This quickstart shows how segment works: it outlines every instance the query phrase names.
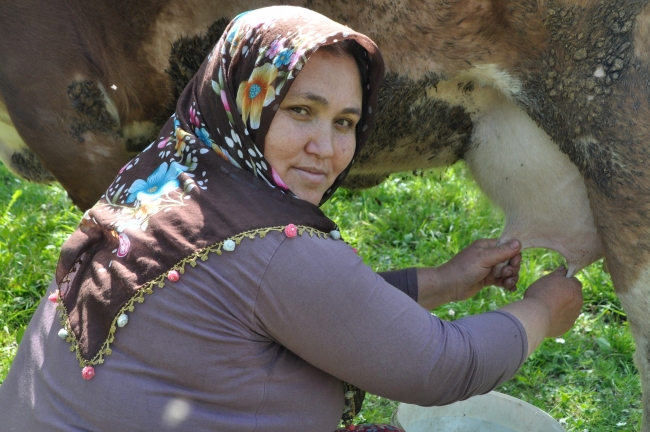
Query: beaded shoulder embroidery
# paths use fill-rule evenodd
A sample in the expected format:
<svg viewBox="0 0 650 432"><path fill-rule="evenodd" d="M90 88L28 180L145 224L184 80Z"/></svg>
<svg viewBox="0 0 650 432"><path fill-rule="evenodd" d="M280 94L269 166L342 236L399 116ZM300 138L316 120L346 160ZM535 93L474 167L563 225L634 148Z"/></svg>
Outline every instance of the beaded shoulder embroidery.
<svg viewBox="0 0 650 432"><path fill-rule="evenodd" d="M289 239L306 233L311 237L340 239L340 232L336 230L326 233L308 226L290 224L285 226L278 226L255 229L237 234L212 245L208 246L193 253L186 257L166 271L142 286L126 303L118 312L112 322L109 333L100 350L92 359L88 360L82 356L78 341L70 325L68 318L68 312L63 303L59 290L50 294L49 300L57 304L57 308L60 312L62 329L57 334L70 345L70 351L74 352L82 370L82 377L88 380L93 378L95 374L94 366L103 364L106 356L112 354L111 345L114 340L117 329L126 326L128 322L128 313L134 312L136 304L143 303L146 295L153 294L154 287L163 288L166 284L178 281L188 265L195 268L198 260L206 261L211 253L221 255L225 252L233 252L244 239L264 238L270 231L283 232ZM70 278L66 277L63 282L67 282Z"/></svg>

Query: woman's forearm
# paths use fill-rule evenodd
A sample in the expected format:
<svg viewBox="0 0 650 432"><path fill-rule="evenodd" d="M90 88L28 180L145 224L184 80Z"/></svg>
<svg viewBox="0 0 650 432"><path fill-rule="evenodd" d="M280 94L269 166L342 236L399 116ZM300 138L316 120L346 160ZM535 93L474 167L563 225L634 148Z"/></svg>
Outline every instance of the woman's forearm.
<svg viewBox="0 0 650 432"><path fill-rule="evenodd" d="M542 343L545 337L559 336L569 330L573 325L579 314L582 303L581 284L576 278L566 278L566 269L562 268L541 278L529 287L523 299L507 305L500 309L511 314L520 321L526 332L528 343L528 356ZM468 298L468 293L444 275L440 267L417 268L419 294L418 303L423 307L430 310L448 302L462 300Z"/></svg>
<svg viewBox="0 0 650 432"><path fill-rule="evenodd" d="M581 284L575 277L566 277L566 268L561 268L539 279L528 288L522 300L504 306L501 310L510 313L520 321L526 332L528 341L528 356L542 343L544 338L559 336L568 331L574 324L580 313L583 300L581 289Z"/></svg>
<svg viewBox="0 0 650 432"><path fill-rule="evenodd" d="M440 273L438 267L424 267L422 268L417 268L418 292L418 303L426 309L431 310L445 304L456 300L456 292L454 288L449 286Z"/></svg>
<svg viewBox="0 0 650 432"><path fill-rule="evenodd" d="M504 306L500 309L511 314L520 321L526 332L528 343L528 356L532 353L541 343L548 333L550 326L550 313L543 302L533 298L528 298ZM456 290L446 282L436 267L417 268L418 284L418 304L425 308L430 310L455 300Z"/></svg>
<svg viewBox="0 0 650 432"><path fill-rule="evenodd" d="M528 349L527 356L530 356L539 346L547 336L550 328L550 313L545 305L541 301L534 299L524 299L499 308L501 310L509 313L519 320L525 330L528 343Z"/></svg>

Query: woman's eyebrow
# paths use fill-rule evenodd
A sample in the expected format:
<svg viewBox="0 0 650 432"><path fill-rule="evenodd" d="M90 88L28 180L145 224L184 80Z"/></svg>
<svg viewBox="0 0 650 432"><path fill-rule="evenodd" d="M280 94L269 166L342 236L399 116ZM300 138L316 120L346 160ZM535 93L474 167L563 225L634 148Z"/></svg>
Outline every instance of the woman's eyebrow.
<svg viewBox="0 0 650 432"><path fill-rule="evenodd" d="M299 93L295 95L296 97L306 99L320 104L325 106L329 105L329 103L327 99L319 95L309 92L305 92L303 93Z"/></svg>
<svg viewBox="0 0 650 432"><path fill-rule="evenodd" d="M294 96L296 97L306 99L317 103L325 106L329 105L328 100L320 95L309 92L305 92L303 93L299 93ZM361 109L357 107L349 107L342 110L342 114L353 114L357 115L361 118Z"/></svg>
<svg viewBox="0 0 650 432"><path fill-rule="evenodd" d="M357 117L361 117L361 109L355 107L351 107L349 108L344 108L346 109L342 110L342 114L353 114L359 116Z"/></svg>

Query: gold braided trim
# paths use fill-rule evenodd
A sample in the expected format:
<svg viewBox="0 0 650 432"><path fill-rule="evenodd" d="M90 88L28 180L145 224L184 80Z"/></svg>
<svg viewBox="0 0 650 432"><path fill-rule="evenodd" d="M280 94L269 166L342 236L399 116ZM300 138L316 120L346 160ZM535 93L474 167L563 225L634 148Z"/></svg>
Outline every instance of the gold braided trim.
<svg viewBox="0 0 650 432"><path fill-rule="evenodd" d="M97 354L90 360L84 359L81 354L78 341L69 323L67 310L64 305L60 295L57 301L57 309L60 310L61 324L67 332L65 341L71 344L69 350L75 353L81 367L104 364L104 357L112 353L110 345L114 340L118 320L121 315L127 312L133 312L136 304L144 302L145 294L153 294L153 287L163 288L166 284L165 280L169 272L175 270L183 275L187 264L193 267L197 265L197 260L206 261L210 253L223 254L223 246L226 241L231 240L238 246L244 238L255 239L255 237L264 238L270 231L284 232L286 226L276 226L246 231L199 250L186 257L162 274L143 285L126 303L117 314L111 325L108 336ZM333 236L309 226L296 225L298 236L307 233L311 237L315 236L325 239Z"/></svg>

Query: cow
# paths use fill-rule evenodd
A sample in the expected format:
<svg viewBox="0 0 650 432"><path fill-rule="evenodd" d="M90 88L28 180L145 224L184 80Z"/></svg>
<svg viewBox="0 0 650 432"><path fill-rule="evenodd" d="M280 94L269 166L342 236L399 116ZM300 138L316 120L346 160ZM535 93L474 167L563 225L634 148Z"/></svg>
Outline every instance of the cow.
<svg viewBox="0 0 650 432"><path fill-rule="evenodd" d="M641 376L644 406L642 431L650 432L650 291L650 9L649 0L363 0L289 0L281 3L308 7L374 38L383 53L388 71L381 90L375 129L346 183L348 187L364 188L378 184L391 173L449 165L463 159L481 188L505 212L506 224L500 240L520 239L525 247L545 247L560 252L568 261L570 275L604 256L617 294L627 314L636 345L635 360ZM272 0L187 0L179 3L166 0L97 0L89 3L69 0L3 0L0 9L0 158L13 172L35 181L58 180L81 209L88 208L97 200L125 162L150 142L174 108L174 101L230 18L245 10L280 3Z"/></svg>

